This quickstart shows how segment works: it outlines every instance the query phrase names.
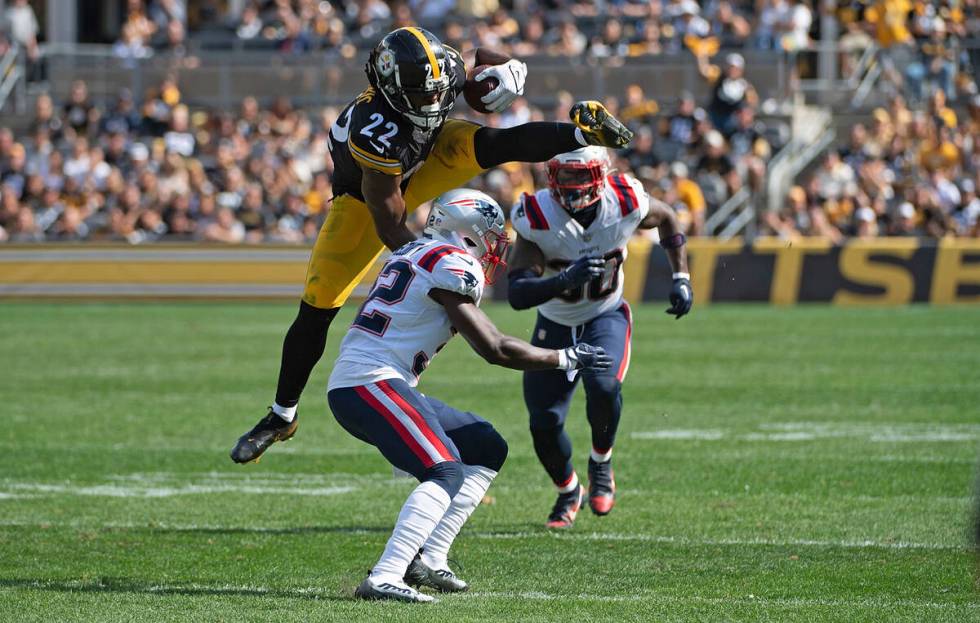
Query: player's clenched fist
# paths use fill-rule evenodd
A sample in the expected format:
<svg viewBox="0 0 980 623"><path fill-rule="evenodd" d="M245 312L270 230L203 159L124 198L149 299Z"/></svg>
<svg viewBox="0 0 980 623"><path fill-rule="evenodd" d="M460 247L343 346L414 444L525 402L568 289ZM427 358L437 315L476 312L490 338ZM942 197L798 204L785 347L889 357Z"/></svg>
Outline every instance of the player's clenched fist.
<svg viewBox="0 0 980 623"><path fill-rule="evenodd" d="M582 256L561 272L561 277L567 284L568 289L574 288L585 284L594 278L602 276L605 269L605 260L597 256Z"/></svg>
<svg viewBox="0 0 980 623"><path fill-rule="evenodd" d="M666 313L674 315L676 320L689 312L693 304L693 293L689 279L685 276L676 276L673 281L671 292L669 296L671 307L666 310Z"/></svg>

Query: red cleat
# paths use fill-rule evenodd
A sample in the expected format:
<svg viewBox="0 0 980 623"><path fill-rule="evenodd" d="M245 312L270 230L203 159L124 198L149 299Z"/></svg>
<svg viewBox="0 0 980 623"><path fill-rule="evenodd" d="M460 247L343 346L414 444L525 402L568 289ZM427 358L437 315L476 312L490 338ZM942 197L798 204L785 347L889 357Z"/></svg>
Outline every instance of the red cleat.
<svg viewBox="0 0 980 623"><path fill-rule="evenodd" d="M553 508L546 524L546 528L559 529L570 528L574 522L578 512L581 507L585 493L584 487L579 485L576 489L568 493L560 494Z"/></svg>
<svg viewBox="0 0 980 623"><path fill-rule="evenodd" d="M607 515L612 509L615 503L615 483L611 462L597 463L590 458L588 470L589 476L589 504L594 514L600 516Z"/></svg>

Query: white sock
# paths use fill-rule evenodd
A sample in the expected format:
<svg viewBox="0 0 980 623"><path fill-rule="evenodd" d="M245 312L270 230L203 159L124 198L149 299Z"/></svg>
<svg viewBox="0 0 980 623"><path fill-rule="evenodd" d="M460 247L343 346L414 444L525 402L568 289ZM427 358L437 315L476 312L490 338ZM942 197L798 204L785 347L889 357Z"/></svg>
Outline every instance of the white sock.
<svg viewBox="0 0 980 623"><path fill-rule="evenodd" d="M373 581L380 582L402 583L404 575L409 565L448 509L451 502L449 495L441 486L434 482L428 481L418 485L408 497L401 510L393 532L378 563L374 566L371 575Z"/></svg>
<svg viewBox="0 0 980 623"><path fill-rule="evenodd" d="M284 407L273 401L272 411L287 422L292 422L295 417L297 411L298 405L294 405L293 407Z"/></svg>
<svg viewBox="0 0 980 623"><path fill-rule="evenodd" d="M603 463L607 462L611 460L612 450L611 448L604 453L599 453L593 448L590 454L593 461L599 463Z"/></svg>
<svg viewBox="0 0 980 623"><path fill-rule="evenodd" d="M498 472L485 467L479 466L463 465L464 479L461 489L453 499L448 509L423 546L422 561L432 569L448 569L447 557L452 544L465 523L480 503Z"/></svg>
<svg viewBox="0 0 980 623"><path fill-rule="evenodd" d="M588 146L589 144L580 128L575 128L575 137L578 142L583 146Z"/></svg>
<svg viewBox="0 0 980 623"><path fill-rule="evenodd" d="M563 494L568 493L574 491L578 488L579 484L577 473L573 472L571 478L565 486L559 486L559 493Z"/></svg>

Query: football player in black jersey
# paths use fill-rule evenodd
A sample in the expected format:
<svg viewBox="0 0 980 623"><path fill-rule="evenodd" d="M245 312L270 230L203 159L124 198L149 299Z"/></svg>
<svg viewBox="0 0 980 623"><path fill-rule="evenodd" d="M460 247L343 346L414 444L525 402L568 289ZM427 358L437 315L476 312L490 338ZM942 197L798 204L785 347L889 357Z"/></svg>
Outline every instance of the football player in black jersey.
<svg viewBox="0 0 980 623"><path fill-rule="evenodd" d="M509 161L544 162L556 155L590 144L617 148L627 146L633 135L597 101L577 102L569 112L573 123L533 122L506 129L492 128L448 117L466 81L466 63L460 54L424 29L405 26L386 35L373 50L365 68L370 86L343 110L330 132L330 150L334 165L334 201L311 254L304 293L298 315L285 336L276 398L267 415L239 439L230 456L237 463L256 461L271 444L291 438L297 427L296 405L311 372L324 351L329 323L386 247L393 251L416 238L406 226L406 217L420 205L464 183L488 169ZM527 69L523 62L478 48L471 63L491 65L474 79L496 78L499 86L482 98L489 111L501 112L523 93Z"/></svg>

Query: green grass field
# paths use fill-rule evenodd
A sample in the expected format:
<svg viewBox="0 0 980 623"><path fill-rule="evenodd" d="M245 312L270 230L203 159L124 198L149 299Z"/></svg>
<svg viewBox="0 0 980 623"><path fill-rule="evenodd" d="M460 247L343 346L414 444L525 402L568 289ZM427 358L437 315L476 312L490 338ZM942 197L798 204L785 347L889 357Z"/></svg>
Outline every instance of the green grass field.
<svg viewBox="0 0 980 623"><path fill-rule="evenodd" d="M259 465L236 466L226 456L236 438L262 415L273 394L281 338L293 315L294 305L196 304L51 304L2 304L0 475L0 621L625 621L980 621L980 598L972 587L973 560L967 547L972 488L980 438L980 318L976 309L843 310L826 307L702 307L678 323L663 314L661 305L635 310L634 348L615 460L619 497L615 512L601 519L585 511L571 531L550 535L542 526L554 494L531 449L517 373L485 365L458 339L431 365L422 390L491 419L510 442L511 456L491 492L495 502L478 509L453 552L473 590L429 606L355 602L351 592L377 558L412 481L397 479L375 450L345 435L326 409L325 378L351 312L336 321L327 354L305 393L298 436L270 451ZM503 329L526 337L534 315L491 306L488 311ZM568 424L577 448L576 466L584 472L588 436L580 397Z"/></svg>

